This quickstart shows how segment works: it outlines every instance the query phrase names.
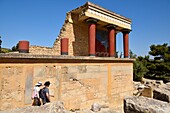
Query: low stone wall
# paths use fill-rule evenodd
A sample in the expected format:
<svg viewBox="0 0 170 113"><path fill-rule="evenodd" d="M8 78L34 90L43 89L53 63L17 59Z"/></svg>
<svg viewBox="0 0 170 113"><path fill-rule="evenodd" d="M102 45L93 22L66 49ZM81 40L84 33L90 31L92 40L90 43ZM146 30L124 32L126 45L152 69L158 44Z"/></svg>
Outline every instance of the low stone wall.
<svg viewBox="0 0 170 113"><path fill-rule="evenodd" d="M102 103L109 104L109 107L116 109L119 108L123 108L123 102L124 96L132 95L133 89L133 60L129 59L104 58L88 57L79 57L59 56L41 55L19 54L0 54L0 92L1 96L0 101L0 110L4 110L9 109L26 106L30 106L32 103L31 96L34 85L37 81L42 81L43 83L47 80L51 82L50 93L55 97L51 101L56 101L58 100L63 101L66 109L71 110L87 108L90 108L93 103Z"/></svg>
<svg viewBox="0 0 170 113"><path fill-rule="evenodd" d="M42 55L60 55L60 50L56 48L45 47L41 46L30 46L29 48L29 52L30 54L34 54L35 56L35 54Z"/></svg>

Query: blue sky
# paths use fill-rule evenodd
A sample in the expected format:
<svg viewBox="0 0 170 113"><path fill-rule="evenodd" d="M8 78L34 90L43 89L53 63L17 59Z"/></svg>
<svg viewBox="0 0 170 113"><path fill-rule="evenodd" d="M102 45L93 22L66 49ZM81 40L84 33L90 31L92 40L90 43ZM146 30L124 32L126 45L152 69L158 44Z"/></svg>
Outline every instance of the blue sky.
<svg viewBox="0 0 170 113"><path fill-rule="evenodd" d="M12 48L12 46L16 45L18 41L23 40L29 40L31 45L35 45L52 47L55 40L59 34L61 28L64 22L66 16L66 12L67 12L80 6L86 4L87 0L0 0L0 35L2 38L2 47L7 48ZM88 0L89 1L121 15L132 19L132 31L130 34L130 41L129 39L130 47L129 47L136 55L141 56L148 55L148 51L150 50L150 44L159 44L168 43L169 46L170 44L170 0ZM117 36L117 51L123 52L123 46L122 35L120 32Z"/></svg>

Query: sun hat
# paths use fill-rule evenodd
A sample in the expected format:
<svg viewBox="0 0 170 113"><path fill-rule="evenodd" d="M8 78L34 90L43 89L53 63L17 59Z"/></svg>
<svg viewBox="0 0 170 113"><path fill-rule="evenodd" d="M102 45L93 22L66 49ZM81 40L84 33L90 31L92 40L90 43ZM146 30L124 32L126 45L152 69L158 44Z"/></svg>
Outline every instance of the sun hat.
<svg viewBox="0 0 170 113"><path fill-rule="evenodd" d="M40 85L42 85L42 82L40 81L37 83Z"/></svg>
<svg viewBox="0 0 170 113"><path fill-rule="evenodd" d="M41 86L42 85L42 81L41 83L40 81L35 84L37 86Z"/></svg>

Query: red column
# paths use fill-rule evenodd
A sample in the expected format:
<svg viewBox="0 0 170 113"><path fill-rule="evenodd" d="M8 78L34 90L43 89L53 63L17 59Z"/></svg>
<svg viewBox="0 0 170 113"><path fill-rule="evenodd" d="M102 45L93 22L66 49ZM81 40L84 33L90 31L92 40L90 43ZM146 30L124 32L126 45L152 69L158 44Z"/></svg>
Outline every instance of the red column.
<svg viewBox="0 0 170 113"><path fill-rule="evenodd" d="M61 55L68 55L68 38L61 38Z"/></svg>
<svg viewBox="0 0 170 113"><path fill-rule="evenodd" d="M96 26L97 20L93 19L88 19L87 22L89 25L88 38L89 43L88 41L89 45L89 56L95 56L95 52L96 54L95 49L95 45L96 31Z"/></svg>
<svg viewBox="0 0 170 113"><path fill-rule="evenodd" d="M123 31L123 39L124 53L124 58L128 58L129 56L129 32L131 31Z"/></svg>
<svg viewBox="0 0 170 113"><path fill-rule="evenodd" d="M109 54L110 57L115 57L116 51L115 52L116 47L116 43L115 32L115 27L108 27L109 32L108 33L108 40Z"/></svg>
<svg viewBox="0 0 170 113"><path fill-rule="evenodd" d="M29 53L29 41L28 41L22 40L24 41L19 41L19 53Z"/></svg>
<svg viewBox="0 0 170 113"><path fill-rule="evenodd" d="M114 49L115 53L115 58L117 53L116 52L116 37L117 33L115 33L115 42L114 40L115 44L114 43L115 47L115 51Z"/></svg>

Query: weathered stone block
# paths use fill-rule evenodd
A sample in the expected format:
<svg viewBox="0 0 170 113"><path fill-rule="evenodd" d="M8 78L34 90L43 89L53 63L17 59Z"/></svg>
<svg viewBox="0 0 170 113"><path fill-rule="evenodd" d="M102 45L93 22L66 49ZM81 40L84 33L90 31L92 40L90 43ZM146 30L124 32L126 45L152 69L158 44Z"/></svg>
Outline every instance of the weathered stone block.
<svg viewBox="0 0 170 113"><path fill-rule="evenodd" d="M67 66L68 70L68 74L72 74L73 72L73 74L78 73L79 69L78 70L78 66Z"/></svg>
<svg viewBox="0 0 170 113"><path fill-rule="evenodd" d="M45 71L46 78L47 77L53 77L57 76L58 73L57 72L56 66L46 66Z"/></svg>
<svg viewBox="0 0 170 113"><path fill-rule="evenodd" d="M100 72L100 66L98 65L94 66L86 66L87 72L92 73L96 72Z"/></svg>
<svg viewBox="0 0 170 113"><path fill-rule="evenodd" d="M92 91L88 91L86 94L86 96L87 100L91 100L99 98L97 96L97 91L96 93L93 89Z"/></svg>
<svg viewBox="0 0 170 113"><path fill-rule="evenodd" d="M58 101L56 102L48 103L48 104L41 106L30 106L14 109L2 111L0 111L0 113L68 113L69 111L66 112L63 102ZM2 107L6 106L10 107L12 105L8 103L9 104L7 104Z"/></svg>
<svg viewBox="0 0 170 113"><path fill-rule="evenodd" d="M124 101L124 112L127 113L169 113L170 111L170 105L168 103L164 102L149 98L140 96L141 97L126 97Z"/></svg>
<svg viewBox="0 0 170 113"><path fill-rule="evenodd" d="M27 72L26 75L25 88L25 96L24 101L25 99L25 104L31 104L32 102L31 97L32 93L33 89L32 91L33 85L33 67L27 67L26 72Z"/></svg>
<svg viewBox="0 0 170 113"><path fill-rule="evenodd" d="M145 87L141 94L141 96L152 98L153 98L153 88L151 87Z"/></svg>
<svg viewBox="0 0 170 113"><path fill-rule="evenodd" d="M99 89L100 81L100 79L83 79L79 81L83 84L85 85L83 86L89 86L87 87L95 88L97 91Z"/></svg>
<svg viewBox="0 0 170 113"><path fill-rule="evenodd" d="M153 94L153 98L156 99L170 103L170 91L164 91L160 89L154 89Z"/></svg>
<svg viewBox="0 0 170 113"><path fill-rule="evenodd" d="M106 65L100 65L100 72L108 72L108 66Z"/></svg>
<svg viewBox="0 0 170 113"><path fill-rule="evenodd" d="M61 74L68 74L68 67L66 66L62 66L61 69Z"/></svg>
<svg viewBox="0 0 170 113"><path fill-rule="evenodd" d="M2 67L2 76L10 77L11 76L15 75L15 68L16 67L12 66L7 65L7 66Z"/></svg>
<svg viewBox="0 0 170 113"><path fill-rule="evenodd" d="M47 67L43 66L34 66L34 75L33 73L34 77L45 77L45 68Z"/></svg>
<svg viewBox="0 0 170 113"><path fill-rule="evenodd" d="M97 72L99 73L95 72L90 72L92 73L89 72L87 73L78 73L77 75L77 79L96 79L94 78L98 79L107 77L107 73L105 72Z"/></svg>
<svg viewBox="0 0 170 113"><path fill-rule="evenodd" d="M79 73L86 73L87 71L86 65L81 65L83 66L78 66Z"/></svg>

